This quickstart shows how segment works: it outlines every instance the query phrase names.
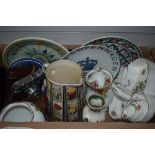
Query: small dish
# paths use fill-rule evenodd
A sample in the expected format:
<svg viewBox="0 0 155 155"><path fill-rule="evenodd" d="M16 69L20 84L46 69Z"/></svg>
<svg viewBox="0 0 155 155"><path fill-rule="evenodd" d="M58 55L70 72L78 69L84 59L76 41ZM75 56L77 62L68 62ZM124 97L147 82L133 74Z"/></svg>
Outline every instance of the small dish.
<svg viewBox="0 0 155 155"><path fill-rule="evenodd" d="M44 122L45 120L44 116L43 114L35 104L28 102L15 102L10 104L4 108L3 109L0 114L0 121L5 122Z"/></svg>

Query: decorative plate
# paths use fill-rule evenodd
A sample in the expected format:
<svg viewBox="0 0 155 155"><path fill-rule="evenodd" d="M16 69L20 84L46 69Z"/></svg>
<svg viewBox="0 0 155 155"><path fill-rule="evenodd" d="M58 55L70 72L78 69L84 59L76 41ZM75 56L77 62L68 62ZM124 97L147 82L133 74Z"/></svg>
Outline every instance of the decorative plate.
<svg viewBox="0 0 155 155"><path fill-rule="evenodd" d="M98 38L89 42L88 42L83 46L92 45L101 45L105 43L116 43L121 45L129 50L132 55L132 60L134 60L138 58L143 57L141 51L135 44L130 41L123 38L115 37L104 37L102 38Z"/></svg>
<svg viewBox="0 0 155 155"><path fill-rule="evenodd" d="M132 62L132 55L128 49L119 44L115 43L105 43L102 45L110 49L111 50L112 50L118 54L120 60L120 64L126 66Z"/></svg>
<svg viewBox="0 0 155 155"><path fill-rule="evenodd" d="M6 67L8 67L16 61L23 58L32 58L37 59L42 62L45 63L50 63L57 60L61 59L62 57L68 53L67 49L66 49L62 46L61 45L50 40L49 40L42 38L37 38L32 37L28 38L24 38L16 40L11 43L4 49L2 57L4 63Z"/></svg>
<svg viewBox="0 0 155 155"><path fill-rule="evenodd" d="M63 58L66 59L67 59L75 62L79 64L81 67L83 71L83 75L85 78L85 76L89 71L94 69L101 68L106 70L110 72L113 76L114 79L117 75L119 71L120 67L120 63L118 55L114 52L105 47L97 46L84 46L86 47L81 47L76 49L72 51Z"/></svg>
<svg viewBox="0 0 155 155"><path fill-rule="evenodd" d="M14 62L9 68L18 68L29 65L34 65L36 69L37 68L42 68L43 64L42 62L36 59L30 58L22 58L24 59L20 59Z"/></svg>

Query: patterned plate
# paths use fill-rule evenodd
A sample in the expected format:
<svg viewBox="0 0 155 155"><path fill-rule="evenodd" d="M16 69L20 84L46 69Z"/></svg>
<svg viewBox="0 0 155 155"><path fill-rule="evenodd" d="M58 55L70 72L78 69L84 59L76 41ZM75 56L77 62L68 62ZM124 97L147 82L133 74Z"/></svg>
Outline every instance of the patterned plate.
<svg viewBox="0 0 155 155"><path fill-rule="evenodd" d="M2 57L4 63L6 67L8 67L16 61L23 58L32 58L37 59L42 62L45 63L50 63L57 60L61 59L62 57L68 53L67 49L66 49L62 46L61 45L50 40L49 40L42 38L37 38L32 37L28 38L24 38L16 40L11 43L4 49Z"/></svg>
<svg viewBox="0 0 155 155"><path fill-rule="evenodd" d="M118 54L120 61L121 65L122 65L126 66L132 62L132 55L128 49L123 47L123 46L116 43L105 43L102 45L110 49L111 50L112 50Z"/></svg>
<svg viewBox="0 0 155 155"><path fill-rule="evenodd" d="M117 75L119 71L120 67L120 63L118 55L114 52L105 47L97 46L84 46L79 48L78 48L72 51L64 57L64 59L68 59L77 63L80 65L83 71L83 76L84 76L91 70L99 68L102 68L110 72L113 76L114 79Z"/></svg>
<svg viewBox="0 0 155 155"><path fill-rule="evenodd" d="M116 37L102 37L104 38L99 38L91 41L85 44L84 46L91 45L101 45L105 43L116 43L121 45L129 50L132 56L132 60L134 60L138 58L143 57L140 49L133 43L132 42L122 38Z"/></svg>

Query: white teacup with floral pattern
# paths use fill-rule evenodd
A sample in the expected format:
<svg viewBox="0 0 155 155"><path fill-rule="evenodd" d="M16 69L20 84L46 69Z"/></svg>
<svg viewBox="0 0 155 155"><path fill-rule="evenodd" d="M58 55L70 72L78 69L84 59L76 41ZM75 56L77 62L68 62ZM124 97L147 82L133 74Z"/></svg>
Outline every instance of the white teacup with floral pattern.
<svg viewBox="0 0 155 155"><path fill-rule="evenodd" d="M129 100L131 96L136 93L144 90L146 85L148 74L148 61L145 59L139 58L132 62L126 67L122 67L118 76L115 80L112 86L116 91L121 90L117 93L118 92L114 92L121 96L122 96L123 93Z"/></svg>
<svg viewBox="0 0 155 155"><path fill-rule="evenodd" d="M86 99L88 106L92 109L96 109L100 110L104 108L107 108L109 104L112 97L112 92L109 88L113 81L113 78L110 72L107 71L102 69L96 69L98 70L93 70L89 72L86 76Z"/></svg>
<svg viewBox="0 0 155 155"><path fill-rule="evenodd" d="M148 61L149 70L146 86L144 90L144 93L147 94L155 96L155 84L154 86L155 78L155 63L154 63L150 61Z"/></svg>

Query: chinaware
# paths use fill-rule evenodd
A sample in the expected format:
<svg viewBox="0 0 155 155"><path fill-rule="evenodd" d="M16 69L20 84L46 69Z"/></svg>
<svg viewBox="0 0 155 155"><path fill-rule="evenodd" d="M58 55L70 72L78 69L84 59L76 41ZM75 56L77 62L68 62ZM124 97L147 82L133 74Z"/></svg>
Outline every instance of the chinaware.
<svg viewBox="0 0 155 155"><path fill-rule="evenodd" d="M0 114L0 121L7 122L44 122L45 120L43 113L42 113L36 105L30 102L26 102L24 101L22 102L17 102L11 103L4 108L2 110Z"/></svg>
<svg viewBox="0 0 155 155"><path fill-rule="evenodd" d="M147 113L143 119L140 121L144 122L147 122L151 120L155 114L155 96L150 95L146 94L148 95L145 94L146 99L148 103L149 108Z"/></svg>
<svg viewBox="0 0 155 155"><path fill-rule="evenodd" d="M145 117L148 112L149 106L148 102L145 96L142 92L140 92L135 94L134 94L128 104L124 110L122 114L122 118L123 120L127 120L131 122L143 122L143 118Z"/></svg>
<svg viewBox="0 0 155 155"><path fill-rule="evenodd" d="M120 64L124 66L126 66L132 62L133 61L131 52L126 48L119 44L115 43L105 43L101 45L104 46L110 49L111 50L112 50L118 54L120 60Z"/></svg>
<svg viewBox="0 0 155 155"><path fill-rule="evenodd" d="M133 43L130 41L126 39L120 37L110 36L108 37L104 37L98 38L88 42L85 44L84 45L84 46L93 45L101 45L105 43L113 43L121 45L129 50L132 56L132 60L136 60L135 59L143 57L143 56L140 49Z"/></svg>
<svg viewBox="0 0 155 155"><path fill-rule="evenodd" d="M34 37L27 37L25 38L17 39L6 46L2 54L2 56L3 62L6 67L8 67L16 61L23 58L33 58L39 60L43 63L50 63L57 60L61 59L62 57L68 53L68 51L66 48L59 44L53 41L47 39Z"/></svg>
<svg viewBox="0 0 155 155"><path fill-rule="evenodd" d="M149 66L148 76L146 84L144 91L145 94L147 94L155 96L155 88L153 82L154 84L155 78L155 63L152 62L148 60L148 68Z"/></svg>
<svg viewBox="0 0 155 155"><path fill-rule="evenodd" d="M127 96L125 97L129 99L133 94L134 94L141 91L144 91L147 81L148 75L148 63L146 59L139 58L129 64L128 66L121 69L119 74L115 80L112 86L115 93L120 94L120 96Z"/></svg>
<svg viewBox="0 0 155 155"><path fill-rule="evenodd" d="M86 90L85 95L86 103L90 109L95 110L99 110L97 111L108 108L111 103L111 102L113 98L113 93L111 89L110 89L105 93L107 94L102 95L92 89L88 87L86 87L85 90Z"/></svg>
<svg viewBox="0 0 155 155"><path fill-rule="evenodd" d="M83 109L82 120L86 122L95 122L93 123L98 122L104 122L105 121L106 111L107 110L103 109L99 111L93 111L87 106L86 105Z"/></svg>
<svg viewBox="0 0 155 155"><path fill-rule="evenodd" d="M119 71L120 67L120 63L119 58L117 54L111 50L105 47L95 46L84 46L86 47L81 47L76 49L72 51L63 58L63 59L67 59L72 61L75 62L80 65L83 71L83 76L85 77L88 72L94 69L100 68L105 69L111 73L114 79L116 77Z"/></svg>
<svg viewBox="0 0 155 155"><path fill-rule="evenodd" d="M71 61L65 60L60 60L54 62L50 64L44 64L43 69L44 74L45 72L46 78L46 104L48 112L48 117L49 121L77 121L81 120L82 114L82 107L81 109L83 96L82 89L83 91L82 71L79 65Z"/></svg>
<svg viewBox="0 0 155 155"><path fill-rule="evenodd" d="M97 70L93 70L87 73L85 80L86 82L86 99L88 106L92 109L99 109L97 110L104 108L108 106L111 95L110 93L111 93L109 88L113 81L113 78L110 72L107 71L102 69L95 69Z"/></svg>
<svg viewBox="0 0 155 155"><path fill-rule="evenodd" d="M36 59L32 58L24 58L20 59L14 62L9 68L20 68L32 65L34 66L34 70L40 68L42 68L43 64L42 62Z"/></svg>
<svg viewBox="0 0 155 155"><path fill-rule="evenodd" d="M88 72L85 79L86 79L86 84L91 88L99 92L100 93L104 93L104 90L105 92L107 88L108 90L108 87L112 84L113 80L112 74L106 70L100 69L95 69L97 70L93 70L89 72Z"/></svg>
<svg viewBox="0 0 155 155"><path fill-rule="evenodd" d="M135 94L134 94L129 101L125 100L123 100L114 95L113 100L109 107L109 114L112 119L115 120L127 121L132 122L147 122L152 118L155 111L155 105L150 111L150 106L146 97L143 92L139 92Z"/></svg>
<svg viewBox="0 0 155 155"><path fill-rule="evenodd" d="M109 113L110 117L114 120L122 120L122 116L123 110L127 105L128 101L126 100L124 100L114 95L113 96L113 100L112 100L110 105L109 106Z"/></svg>

